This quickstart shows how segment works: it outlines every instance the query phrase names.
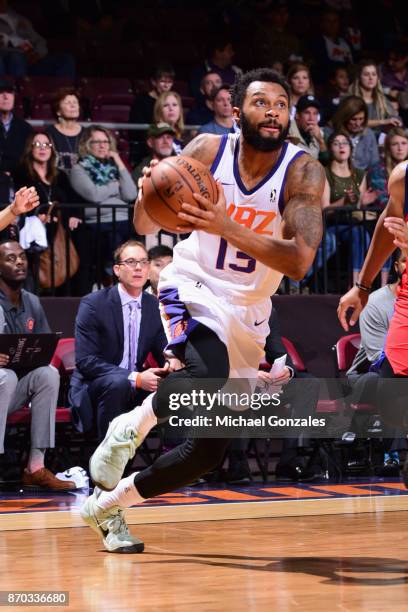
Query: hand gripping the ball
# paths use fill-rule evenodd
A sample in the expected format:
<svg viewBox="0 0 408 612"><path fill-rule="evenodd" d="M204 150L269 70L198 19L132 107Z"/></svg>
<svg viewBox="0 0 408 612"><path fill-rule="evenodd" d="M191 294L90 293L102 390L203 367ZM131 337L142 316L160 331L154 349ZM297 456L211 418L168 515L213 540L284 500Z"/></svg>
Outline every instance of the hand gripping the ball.
<svg viewBox="0 0 408 612"><path fill-rule="evenodd" d="M197 193L192 194L194 198L200 206L199 207L183 202L181 211L177 214L183 223L178 228L179 232L187 231L186 227L196 230L201 230L211 234L222 236L229 222L231 222L226 209L226 201L223 188L220 182L216 181L218 196L217 201L214 205L209 199L203 197Z"/></svg>

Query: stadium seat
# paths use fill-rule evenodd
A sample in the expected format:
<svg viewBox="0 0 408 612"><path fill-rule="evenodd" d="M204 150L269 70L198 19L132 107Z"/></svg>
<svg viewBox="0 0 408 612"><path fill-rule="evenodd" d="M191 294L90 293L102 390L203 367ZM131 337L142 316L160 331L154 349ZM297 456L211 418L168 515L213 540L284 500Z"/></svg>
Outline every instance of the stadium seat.
<svg viewBox="0 0 408 612"><path fill-rule="evenodd" d="M337 376L344 375L351 366L354 358L359 348L361 339L360 333L354 333L341 337L335 345L334 344L333 350L335 353L335 361Z"/></svg>
<svg viewBox="0 0 408 612"><path fill-rule="evenodd" d="M58 341L58 344L52 359L51 364L58 369L61 375L71 375L75 368L75 338L63 338Z"/></svg>
<svg viewBox="0 0 408 612"><path fill-rule="evenodd" d="M359 348L361 339L360 333L356 333L347 335L339 339L332 349L335 353L335 360L337 376L339 377L344 376L350 367ZM350 408L355 411L375 411L375 407L371 404L365 403L351 403Z"/></svg>
<svg viewBox="0 0 408 612"><path fill-rule="evenodd" d="M113 98L123 96L128 96L127 104L131 104L133 97L133 90L131 81L129 79L118 77L114 78L92 77L85 77L79 80L79 89L81 96L88 101L91 107L94 106L95 102L98 97L103 101L109 102Z"/></svg>
<svg viewBox="0 0 408 612"><path fill-rule="evenodd" d="M20 94L32 98L44 94L52 95L55 91L61 87L72 87L76 84L70 78L66 77L33 76L28 76L22 78L19 82L19 88Z"/></svg>
<svg viewBox="0 0 408 612"><path fill-rule="evenodd" d="M92 109L91 114L92 121L96 122L119 123L127 123L129 118L130 105L116 104L101 104L100 106L96 106Z"/></svg>
<svg viewBox="0 0 408 612"><path fill-rule="evenodd" d="M52 110L50 102L44 101L36 101L30 105L29 115L32 119L51 120L56 120Z"/></svg>
<svg viewBox="0 0 408 612"><path fill-rule="evenodd" d="M57 347L50 363L59 371L61 379L61 392L69 385L69 379L75 367L75 353L74 338L59 339ZM17 425L28 424L31 419L31 413L28 407L24 407L8 416L7 425ZM63 401L57 408L56 415L56 423L71 423L71 410L66 406L67 402Z"/></svg>

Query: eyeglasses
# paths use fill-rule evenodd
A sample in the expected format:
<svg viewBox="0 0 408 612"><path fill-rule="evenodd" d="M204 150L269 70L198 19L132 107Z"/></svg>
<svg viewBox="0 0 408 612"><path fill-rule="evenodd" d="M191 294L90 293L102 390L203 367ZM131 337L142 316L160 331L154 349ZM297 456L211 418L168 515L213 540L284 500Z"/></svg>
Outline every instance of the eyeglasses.
<svg viewBox="0 0 408 612"><path fill-rule="evenodd" d="M117 262L117 265L124 265L130 268L131 269L135 269L138 265L142 268L146 268L149 264L149 260L146 258L139 260L131 258L128 259L123 261Z"/></svg>
<svg viewBox="0 0 408 612"><path fill-rule="evenodd" d="M48 142L49 143L36 141L32 143L32 147L43 149L52 148L53 146L53 144Z"/></svg>
<svg viewBox="0 0 408 612"><path fill-rule="evenodd" d="M333 146L350 146L350 145L348 141L340 141L334 140L332 143Z"/></svg>
<svg viewBox="0 0 408 612"><path fill-rule="evenodd" d="M101 145L106 144L110 144L109 140L91 140L90 143L91 144Z"/></svg>

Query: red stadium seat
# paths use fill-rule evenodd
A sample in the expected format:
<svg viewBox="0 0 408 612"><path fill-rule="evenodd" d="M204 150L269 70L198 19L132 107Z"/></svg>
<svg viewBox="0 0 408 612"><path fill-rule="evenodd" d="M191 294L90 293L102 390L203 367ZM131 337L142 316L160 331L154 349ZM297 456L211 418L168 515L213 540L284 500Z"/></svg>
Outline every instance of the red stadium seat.
<svg viewBox="0 0 408 612"><path fill-rule="evenodd" d="M58 341L58 344L52 359L51 364L58 369L61 375L71 375L75 368L75 338L63 338Z"/></svg>
<svg viewBox="0 0 408 612"><path fill-rule="evenodd" d="M94 107L91 112L92 121L96 122L119 123L127 123L129 119L130 105L116 104L103 104L100 106Z"/></svg>
<svg viewBox="0 0 408 612"><path fill-rule="evenodd" d="M50 102L44 101L37 101L31 105L30 116L32 119L51 120L56 120L52 110Z"/></svg>
<svg viewBox="0 0 408 612"><path fill-rule="evenodd" d="M344 375L351 366L355 356L360 346L361 338L361 333L354 333L341 337L333 348L334 352L335 350L337 375L340 376ZM351 403L350 408L355 411L367 411L371 412L377 410L372 404L364 403Z"/></svg>
<svg viewBox="0 0 408 612"><path fill-rule="evenodd" d="M360 346L361 336L358 332L341 337L333 348L336 358L336 368L338 376L345 373L351 366L354 358Z"/></svg>
<svg viewBox="0 0 408 612"><path fill-rule="evenodd" d="M59 339L57 347L50 363L59 371L61 378L61 385L68 381L75 367L75 351L74 338ZM31 419L31 413L28 407L24 407L8 416L7 425L15 425L28 424ZM57 407L56 414L56 423L71 423L71 408L65 407Z"/></svg>
<svg viewBox="0 0 408 612"><path fill-rule="evenodd" d="M128 96L126 104L131 104L133 97L133 90L131 81L129 79L120 77L114 78L90 77L85 77L79 80L79 89L81 96L86 99L91 107L95 104L97 98L101 97L101 102L106 100L109 103L114 103L111 98L123 96Z"/></svg>
<svg viewBox="0 0 408 612"><path fill-rule="evenodd" d="M43 94L52 95L55 91L61 87L72 87L76 84L70 78L66 77L31 76L29 77L23 77L19 84L20 94L27 97L34 97Z"/></svg>

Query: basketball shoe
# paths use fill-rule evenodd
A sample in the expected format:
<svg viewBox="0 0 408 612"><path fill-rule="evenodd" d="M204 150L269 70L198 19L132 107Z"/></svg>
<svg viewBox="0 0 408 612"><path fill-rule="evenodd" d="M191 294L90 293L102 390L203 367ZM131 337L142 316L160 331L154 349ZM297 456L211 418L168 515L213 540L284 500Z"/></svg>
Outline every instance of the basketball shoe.
<svg viewBox="0 0 408 612"><path fill-rule="evenodd" d="M106 510L102 509L97 502L101 492L96 486L93 493L81 507L80 514L83 520L102 538L105 549L110 552L123 553L142 553L144 549L144 543L130 534L124 515L124 509L118 506L114 506Z"/></svg>
<svg viewBox="0 0 408 612"><path fill-rule="evenodd" d="M149 395L140 406L129 413L125 413L113 419L109 426L108 430L104 439L95 451L90 460L89 468L91 477L95 485L101 489L107 491L113 490L121 479L127 462L134 457L136 450L141 444L145 437L157 420L145 415L151 413L152 395Z"/></svg>

